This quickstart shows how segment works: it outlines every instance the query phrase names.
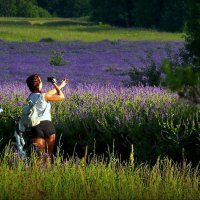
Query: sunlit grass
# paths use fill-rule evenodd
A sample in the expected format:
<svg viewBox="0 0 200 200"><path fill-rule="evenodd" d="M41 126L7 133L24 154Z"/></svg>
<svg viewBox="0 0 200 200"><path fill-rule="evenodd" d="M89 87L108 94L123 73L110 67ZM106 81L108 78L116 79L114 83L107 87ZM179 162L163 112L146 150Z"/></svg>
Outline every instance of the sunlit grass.
<svg viewBox="0 0 200 200"><path fill-rule="evenodd" d="M18 155L6 153L7 154L2 154L0 162L0 191L1 189L0 199L72 199L92 199L151 199L199 199L200 195L199 185L200 175L197 167L193 169L190 163L183 162L182 164L177 164L166 158L162 160L158 159L155 165L151 166L147 164L143 164L136 166L131 161L123 162L115 155L112 152L106 160L103 155L101 156L90 156L86 154L83 158L80 158L73 156L65 160L61 155L57 155L54 164L50 164L50 162L43 162L35 156L31 157L28 162L24 162L16 157ZM14 155L15 159L15 162L11 161Z"/></svg>
<svg viewBox="0 0 200 200"><path fill-rule="evenodd" d="M96 25L83 19L62 19L58 18L42 19L38 18L34 19L27 18L0 18L0 39L11 41L39 41L40 39L49 37L61 41L67 41L78 40L87 42L91 42L105 40L113 40L111 41L119 40L146 41L144 40L157 41L180 41L184 40L183 33L175 33L161 32L154 30L149 29L129 28L123 28L115 27L107 25Z"/></svg>

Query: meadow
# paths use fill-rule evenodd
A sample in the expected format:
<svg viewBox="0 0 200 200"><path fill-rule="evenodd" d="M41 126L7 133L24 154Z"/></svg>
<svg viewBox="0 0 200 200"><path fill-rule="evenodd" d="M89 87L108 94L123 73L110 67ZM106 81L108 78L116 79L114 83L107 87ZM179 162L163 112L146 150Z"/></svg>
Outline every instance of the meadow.
<svg viewBox="0 0 200 200"><path fill-rule="evenodd" d="M62 41L71 41L75 40L87 42L92 42L105 40L110 40L114 41L118 40L147 41L184 41L184 33L175 33L161 32L154 30L143 29L133 28L123 28L115 27L100 23L99 24L95 24L88 22L87 18L73 19L67 19L57 18L49 19L15 18L4 18L0 17L0 38L4 40L11 41L32 41L36 42L41 40L43 38L51 38L55 40Z"/></svg>
<svg viewBox="0 0 200 200"><path fill-rule="evenodd" d="M84 200L89 199L94 200L105 199L109 199L113 200L118 199L175 199L195 200L199 199L199 173L198 168L192 168L190 164L183 163L183 165L179 165L167 159L162 160L158 160L154 166L146 164L135 166L131 162L123 163L118 159L111 156L106 161L103 156L99 157L94 156L90 158L90 163L88 166L83 158L81 160L76 157L72 157L67 161L61 160L62 156L58 156L54 164L47 163L45 165L38 161L36 157L32 157L28 164L24 165L23 161L15 157L16 166L10 168L10 163L8 162L10 154L7 154L0 162L0 176L1 180L0 185L1 190L0 199L45 199L49 200L60 199L76 199Z"/></svg>
<svg viewBox="0 0 200 200"><path fill-rule="evenodd" d="M60 198L67 199L200 199L199 187L200 179L199 168L200 126L199 119L200 107L178 98L178 95L161 86L138 85L127 87L130 80L128 72L131 68L146 69L153 63L158 71L161 70L161 64L163 59L167 58L177 64L181 64L180 51L185 45L181 33L162 33L150 30L125 29L103 25L88 24L85 20L65 19L58 19L48 20L34 19L0 18L0 25L0 62L0 105L8 115L19 115L29 92L25 82L26 77L33 73L40 73L44 83L44 90L50 89L51 85L45 81L48 76L54 76L60 81L63 77L69 78L70 82L64 92L67 98L62 102L52 104L52 114L57 134L57 152L54 165L41 163L34 155L28 163L18 158L17 154L12 155L3 148L9 141L13 133L13 123L10 119L0 118L0 146L1 152L0 167L1 187L0 199L56 199ZM63 53L63 59L60 66L51 65L52 50ZM55 40L41 40L49 37Z"/></svg>

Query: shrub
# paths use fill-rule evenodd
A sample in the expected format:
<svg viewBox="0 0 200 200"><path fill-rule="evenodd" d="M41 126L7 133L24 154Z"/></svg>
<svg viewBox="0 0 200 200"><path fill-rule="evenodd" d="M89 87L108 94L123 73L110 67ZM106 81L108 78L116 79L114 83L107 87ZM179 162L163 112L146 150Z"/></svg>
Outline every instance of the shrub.
<svg viewBox="0 0 200 200"><path fill-rule="evenodd" d="M163 71L166 75L165 81L162 83L165 85L169 88L174 91L178 91L179 96L183 98L187 99L195 103L200 103L200 72L198 72L194 71L194 69L192 65L186 64L188 65L183 65L173 66L168 59L163 61L163 65L162 67Z"/></svg>
<svg viewBox="0 0 200 200"><path fill-rule="evenodd" d="M31 2L22 1L17 7L17 16L22 17L51 17L50 13L46 10L42 8L32 4Z"/></svg>
<svg viewBox="0 0 200 200"><path fill-rule="evenodd" d="M156 64L152 57L152 55L150 52L147 57L147 62L149 65L145 67L146 66L139 67L135 67L131 62L127 60L123 60L129 64L130 68L128 72L128 74L130 78L130 80L126 85L130 86L134 85L143 84L143 85L156 86L160 85L161 77L162 71L161 73L160 66L157 64Z"/></svg>
<svg viewBox="0 0 200 200"><path fill-rule="evenodd" d="M63 61L64 56L64 52L63 51L59 52L58 52L54 50L51 51L52 55L49 60L50 65L57 66L59 66L67 64L67 62L65 61Z"/></svg>
<svg viewBox="0 0 200 200"><path fill-rule="evenodd" d="M199 9L200 11L200 5L198 0L186 0L187 4L188 10L187 8L188 16L186 26L186 47L188 51L188 54L185 56L190 59L191 59L198 71L200 70L200 14Z"/></svg>

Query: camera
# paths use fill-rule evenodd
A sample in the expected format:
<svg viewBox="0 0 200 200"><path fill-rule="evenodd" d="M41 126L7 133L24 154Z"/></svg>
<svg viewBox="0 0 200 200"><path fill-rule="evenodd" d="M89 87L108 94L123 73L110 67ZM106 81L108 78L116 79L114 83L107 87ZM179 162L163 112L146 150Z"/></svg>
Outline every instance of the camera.
<svg viewBox="0 0 200 200"><path fill-rule="evenodd" d="M57 83L57 81L55 77L47 77L47 82L51 82L52 84Z"/></svg>

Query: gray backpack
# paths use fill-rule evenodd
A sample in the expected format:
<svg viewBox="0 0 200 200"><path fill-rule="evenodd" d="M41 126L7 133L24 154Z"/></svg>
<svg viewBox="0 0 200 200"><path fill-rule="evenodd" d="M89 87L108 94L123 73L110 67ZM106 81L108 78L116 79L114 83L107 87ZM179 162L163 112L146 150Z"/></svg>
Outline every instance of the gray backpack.
<svg viewBox="0 0 200 200"><path fill-rule="evenodd" d="M20 129L21 131L25 131L30 130L30 128L35 126L39 124L40 122L40 118L38 114L38 112L36 106L38 101L40 97L39 95L39 97L35 103L33 103L29 98L28 103L28 104L23 107L22 112L21 118L19 124Z"/></svg>

